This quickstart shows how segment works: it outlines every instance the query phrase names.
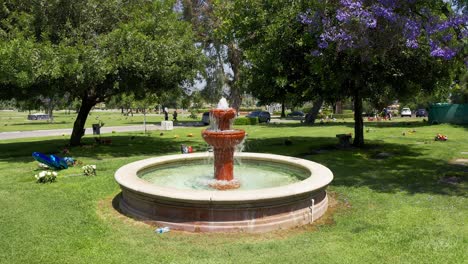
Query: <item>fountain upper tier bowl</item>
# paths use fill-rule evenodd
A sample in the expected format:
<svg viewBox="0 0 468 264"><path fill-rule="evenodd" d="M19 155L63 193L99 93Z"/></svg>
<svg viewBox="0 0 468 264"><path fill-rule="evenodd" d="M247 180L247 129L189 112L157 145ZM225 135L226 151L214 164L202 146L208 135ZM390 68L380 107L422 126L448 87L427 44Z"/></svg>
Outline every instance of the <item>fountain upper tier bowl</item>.
<svg viewBox="0 0 468 264"><path fill-rule="evenodd" d="M242 142L245 136L245 131L241 130L229 130L217 131L205 130L201 133L204 139L207 143L215 148L234 148L234 147Z"/></svg>
<svg viewBox="0 0 468 264"><path fill-rule="evenodd" d="M328 201L325 189L332 180L333 176L329 169L317 163L302 159L278 155L254 153L238 153L235 157L246 163L270 164L274 163L278 166L300 169L306 173L305 179L301 181L287 185L263 189L222 191L214 190L189 190L158 186L138 177L141 172L155 169L173 164L189 164L199 162L207 159L208 153L198 153L187 155L175 155L152 158L131 163L122 167L116 172L115 177L122 190L119 203L120 209L126 214L142 220L146 220L162 226L168 226L173 229L194 232L263 232L308 224L321 216L327 209Z"/></svg>
<svg viewBox="0 0 468 264"><path fill-rule="evenodd" d="M236 115L236 113L235 109L231 108L226 108L228 109L211 109L210 113L214 119L218 122L218 129L221 130L229 130L230 128L230 120L234 119Z"/></svg>

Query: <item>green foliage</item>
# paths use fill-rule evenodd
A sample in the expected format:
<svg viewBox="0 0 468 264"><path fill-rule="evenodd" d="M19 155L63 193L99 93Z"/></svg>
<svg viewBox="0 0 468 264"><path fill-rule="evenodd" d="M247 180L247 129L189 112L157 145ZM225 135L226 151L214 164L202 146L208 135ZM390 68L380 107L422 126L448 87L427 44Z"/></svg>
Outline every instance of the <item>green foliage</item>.
<svg viewBox="0 0 468 264"><path fill-rule="evenodd" d="M450 100L451 98L452 103L459 104L464 104L468 103L468 72L463 73L465 74L460 74L459 82L454 85L451 91L450 90L451 94Z"/></svg>
<svg viewBox="0 0 468 264"><path fill-rule="evenodd" d="M354 118L354 113L349 113L347 114L332 114L331 117L334 118L339 119Z"/></svg>
<svg viewBox="0 0 468 264"><path fill-rule="evenodd" d="M256 125L258 124L258 120L257 118L243 117L239 117L234 120L234 125Z"/></svg>
<svg viewBox="0 0 468 264"><path fill-rule="evenodd" d="M198 119L199 118L197 112L192 110L190 113L190 116L189 114L188 118L193 119Z"/></svg>
<svg viewBox="0 0 468 264"><path fill-rule="evenodd" d="M113 95L130 92L138 96L181 89L182 85L188 85L200 68L201 52L194 46L194 38L189 24L181 21L173 9L173 1L151 1L139 0L124 4L119 1L81 0L79 1L53 1L45 4L27 0L18 5L7 0L0 17L0 26L5 34L0 34L0 95L5 98L23 99L36 95L50 96L69 92L71 100L75 98L81 98L82 112L75 123L71 145L79 144L79 138L88 113L91 107Z"/></svg>

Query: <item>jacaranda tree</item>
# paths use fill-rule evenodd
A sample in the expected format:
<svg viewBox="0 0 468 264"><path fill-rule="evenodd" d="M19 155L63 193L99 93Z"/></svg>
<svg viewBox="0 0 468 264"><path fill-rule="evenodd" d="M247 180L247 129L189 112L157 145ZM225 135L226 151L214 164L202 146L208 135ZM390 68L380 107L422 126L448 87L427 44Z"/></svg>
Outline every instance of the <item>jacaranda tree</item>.
<svg viewBox="0 0 468 264"><path fill-rule="evenodd" d="M405 95L422 90L430 91L450 85L457 70L467 71L462 62L467 63L467 16L461 12L455 12L452 7L444 1L400 0L380 0L376 1L358 0L341 0L339 1L319 1L313 6L298 15L299 22L307 26L310 34L315 40L315 47L310 52L312 62L323 66L317 68L317 72L325 70L333 76L333 85L328 88L353 98L355 115L355 146L364 146L362 111L362 100L377 100L382 94Z"/></svg>

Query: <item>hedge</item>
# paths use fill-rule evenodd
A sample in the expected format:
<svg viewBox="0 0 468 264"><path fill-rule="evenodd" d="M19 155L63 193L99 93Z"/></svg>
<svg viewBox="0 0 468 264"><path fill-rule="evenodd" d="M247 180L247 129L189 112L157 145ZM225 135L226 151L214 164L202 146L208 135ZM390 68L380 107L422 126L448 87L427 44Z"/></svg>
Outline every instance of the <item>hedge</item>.
<svg viewBox="0 0 468 264"><path fill-rule="evenodd" d="M258 124L258 120L257 118L243 117L239 117L235 119L234 124L235 125L254 125Z"/></svg>

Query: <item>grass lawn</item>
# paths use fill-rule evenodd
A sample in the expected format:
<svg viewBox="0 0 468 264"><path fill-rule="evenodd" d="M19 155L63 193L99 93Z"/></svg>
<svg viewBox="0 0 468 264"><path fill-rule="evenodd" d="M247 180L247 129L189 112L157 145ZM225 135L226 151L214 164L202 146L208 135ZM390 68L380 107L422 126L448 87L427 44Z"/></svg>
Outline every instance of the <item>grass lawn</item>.
<svg viewBox="0 0 468 264"><path fill-rule="evenodd" d="M129 162L154 156L177 153L181 144L193 145L198 151L205 148L200 135L201 128L176 129L161 136L156 131L148 136L139 133L121 133L102 135L112 139L112 145L93 146L93 137L85 137L83 141L89 145L71 149L71 156L86 164L96 164L98 175L94 177L81 176L80 166L60 171L58 181L52 184L36 184L33 175L40 171L31 156L31 152L59 153L69 140L62 137L0 141L0 263L467 263L468 234L467 167L450 164L455 159L468 159L468 127L446 125L428 126L421 122L367 123L365 135L368 147L364 149L337 150L335 134L353 132L353 123L339 123L310 127L286 125L252 126L241 127L249 133L245 151L272 153L300 157L324 164L332 170L335 178L328 190L336 201L329 215L312 226L261 234L192 234L172 231L161 235L153 233L155 228L129 219L117 213L111 206L113 198L119 194L119 187L112 177L117 168ZM452 176L464 179L460 184L439 183L440 178ZM433 140L437 132L448 135L449 141L437 142ZM376 158L383 152L389 153L390 157L383 159ZM285 139L289 139L293 145L284 145ZM191 132L195 137L186 137Z"/></svg>
<svg viewBox="0 0 468 264"><path fill-rule="evenodd" d="M69 114L65 111L58 111L54 112L54 122L50 123L45 120L27 120L28 112L6 111L0 111L0 132L23 131L54 129L72 128L77 114L73 111ZM142 125L144 118L143 114L135 114L132 116L124 116L118 111L92 111L87 120L85 127L90 128L93 123L104 122L105 126L121 126ZM147 123L152 124L159 123L164 120L164 116L153 113L147 115ZM178 114L178 120L182 122L186 122L201 121L201 113L198 119L191 119L188 117L189 113L187 114ZM168 119L172 120L172 114L171 112Z"/></svg>

